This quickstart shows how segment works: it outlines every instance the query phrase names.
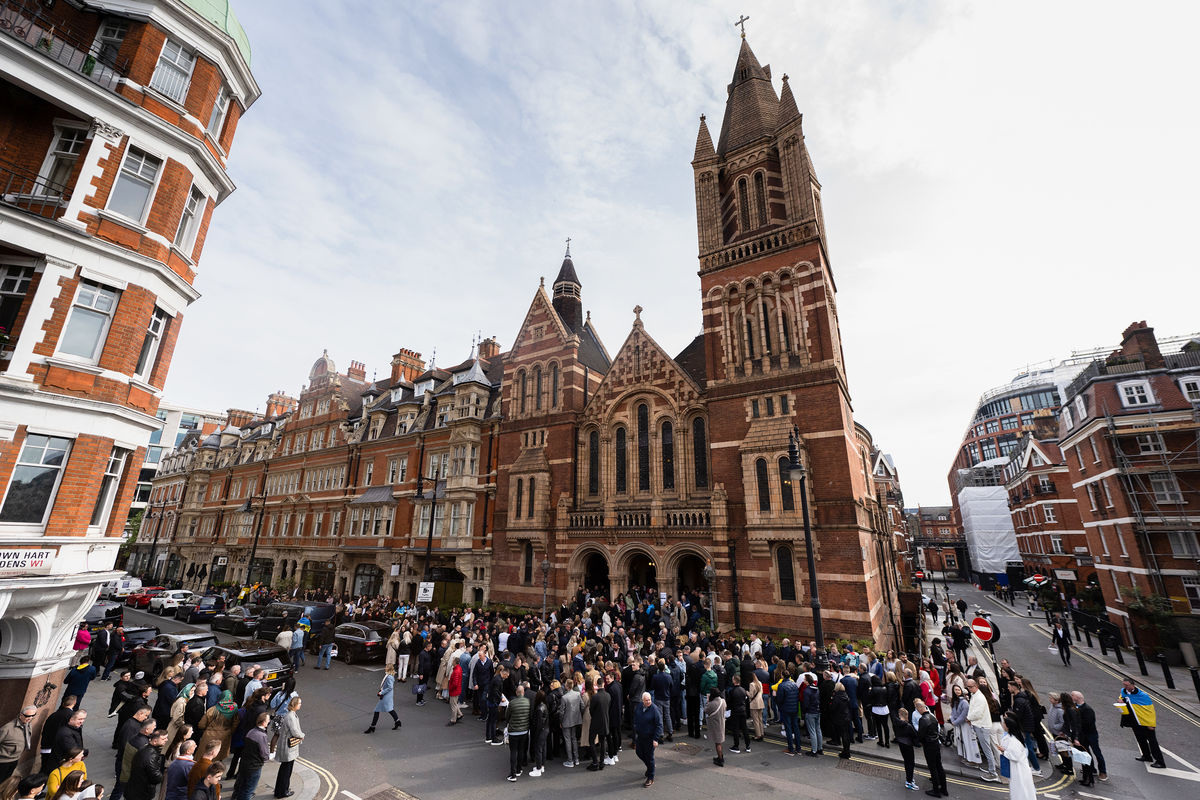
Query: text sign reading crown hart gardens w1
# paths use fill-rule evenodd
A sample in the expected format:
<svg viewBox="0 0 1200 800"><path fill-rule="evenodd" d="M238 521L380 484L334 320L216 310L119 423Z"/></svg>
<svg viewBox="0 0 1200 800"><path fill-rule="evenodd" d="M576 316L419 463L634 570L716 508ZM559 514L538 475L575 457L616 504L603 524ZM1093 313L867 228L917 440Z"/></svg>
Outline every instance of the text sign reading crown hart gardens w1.
<svg viewBox="0 0 1200 800"><path fill-rule="evenodd" d="M56 550L39 548L8 548L0 550L0 577L11 577L49 574L56 554Z"/></svg>

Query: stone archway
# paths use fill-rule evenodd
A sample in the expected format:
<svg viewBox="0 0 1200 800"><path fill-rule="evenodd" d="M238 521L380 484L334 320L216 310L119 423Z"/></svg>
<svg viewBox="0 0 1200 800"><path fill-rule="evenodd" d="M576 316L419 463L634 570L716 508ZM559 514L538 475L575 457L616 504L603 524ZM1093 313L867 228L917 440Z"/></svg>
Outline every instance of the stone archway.
<svg viewBox="0 0 1200 800"><path fill-rule="evenodd" d="M644 552L636 552L629 557L627 563L627 586L631 587L636 586L643 587L657 596L658 579L657 574L657 563L654 558Z"/></svg>
<svg viewBox="0 0 1200 800"><path fill-rule="evenodd" d="M701 547L689 544L682 544L671 549L663 560L664 568L660 571L664 582L661 590L672 592L678 597L684 590L704 595L708 590L707 582L703 576L703 570L712 557Z"/></svg>
<svg viewBox="0 0 1200 800"><path fill-rule="evenodd" d="M583 585L595 596L610 597L610 579L608 558L598 551L593 551L584 558L583 579Z"/></svg>

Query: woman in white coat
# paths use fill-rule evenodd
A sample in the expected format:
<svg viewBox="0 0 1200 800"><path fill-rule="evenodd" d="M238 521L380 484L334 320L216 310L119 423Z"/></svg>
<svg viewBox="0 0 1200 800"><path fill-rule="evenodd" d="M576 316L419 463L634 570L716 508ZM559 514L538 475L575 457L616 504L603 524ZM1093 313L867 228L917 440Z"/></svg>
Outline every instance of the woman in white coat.
<svg viewBox="0 0 1200 800"><path fill-rule="evenodd" d="M274 796L278 800L292 796L295 792L290 789L290 781L295 762L298 757L299 747L305 735L300 726L297 713L301 706L301 698L293 695L288 704L288 710L281 720L279 730L279 738L277 748L277 756L280 763L275 783Z"/></svg>
<svg viewBox="0 0 1200 800"><path fill-rule="evenodd" d="M1020 736L1021 730L1020 724L1013 713L1002 716L1001 723L1004 733L997 748L1003 757L1009 760L1010 768L1010 799L1015 800L1036 800L1036 789L1034 783L1032 767L1029 762L1028 751L1023 740Z"/></svg>

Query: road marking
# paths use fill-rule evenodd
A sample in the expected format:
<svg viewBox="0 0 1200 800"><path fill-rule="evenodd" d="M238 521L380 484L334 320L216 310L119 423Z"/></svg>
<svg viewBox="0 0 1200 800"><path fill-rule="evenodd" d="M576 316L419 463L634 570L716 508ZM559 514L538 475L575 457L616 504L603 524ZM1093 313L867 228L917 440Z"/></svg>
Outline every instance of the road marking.
<svg viewBox="0 0 1200 800"><path fill-rule="evenodd" d="M1161 751L1166 754L1179 761L1190 769L1193 773L1200 773L1200 769L1198 769L1193 765L1181 757L1166 748L1160 747Z"/></svg>
<svg viewBox="0 0 1200 800"><path fill-rule="evenodd" d="M1145 765L1147 773L1158 775L1193 781L1200 782L1200 774L1171 768L1162 768L1154 769L1147 763Z"/></svg>
<svg viewBox="0 0 1200 800"><path fill-rule="evenodd" d="M347 790L341 790L341 793L352 800L362 800L358 796L352 793Z"/></svg>
<svg viewBox="0 0 1200 800"><path fill-rule="evenodd" d="M321 800L333 800L336 796L340 784L330 771L304 758L299 758L296 760L317 773L319 777L323 778L327 785L327 789Z"/></svg>
<svg viewBox="0 0 1200 800"><path fill-rule="evenodd" d="M1093 800L1110 800L1110 797L1102 796L1083 792L1077 790L1077 794L1082 797L1093 798Z"/></svg>

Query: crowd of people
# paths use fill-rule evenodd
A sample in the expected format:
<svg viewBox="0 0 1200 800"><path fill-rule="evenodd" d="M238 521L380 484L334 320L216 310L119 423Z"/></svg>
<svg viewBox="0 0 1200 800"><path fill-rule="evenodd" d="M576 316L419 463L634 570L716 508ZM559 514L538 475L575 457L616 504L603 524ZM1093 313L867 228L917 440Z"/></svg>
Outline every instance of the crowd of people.
<svg viewBox="0 0 1200 800"><path fill-rule="evenodd" d="M618 763L627 743L645 766L643 786L653 786L656 774L655 749L676 736L709 740L716 768L764 743L769 725L778 725L787 755L820 756L827 746L850 759L852 742L899 749L908 789L917 790L915 772L918 747L931 775L927 796L948 796L942 750L952 747L963 765L979 768L984 781L1007 781L1013 798L1035 798L1033 781L1051 757L1066 775L1082 769L1081 787L1108 779L1094 712L1080 691L1049 691L1047 708L1033 683L1003 658L993 667L994 681L970 653L965 603L929 603L931 617L944 610L942 633L922 657L848 644L800 642L769 636L712 633L697 592L662 599L654 587L635 587L613 600L582 588L547 617L465 608L447 613L385 600L322 598L336 602L336 614L316 635L321 652L314 669L328 669L333 629L344 620L373 619L390 623L384 670L365 735L375 734L382 714L399 730L397 686L411 681L414 705L445 702L448 727L477 719L485 743L508 747L508 781L543 776L553 764L596 771ZM107 713L115 719L113 800L219 800L221 781L233 779L233 800L250 800L268 761L278 761L274 795L281 800L293 794L289 779L303 739L294 674L279 692L263 684L263 670L205 661L183 644L155 683L126 669L117 672ZM34 706L0 728L0 799L27 797L29 789L43 787L51 800L101 800L105 788L88 781L82 700L91 683L104 677L84 654L66 675L62 702L33 737ZM1165 766L1155 735L1154 702L1128 679L1120 693L1124 726L1132 728L1144 760L1157 769ZM298 670L308 631L301 625L280 634ZM3 784L27 750L41 750L37 772Z"/></svg>

